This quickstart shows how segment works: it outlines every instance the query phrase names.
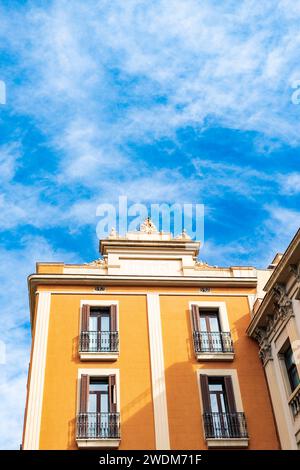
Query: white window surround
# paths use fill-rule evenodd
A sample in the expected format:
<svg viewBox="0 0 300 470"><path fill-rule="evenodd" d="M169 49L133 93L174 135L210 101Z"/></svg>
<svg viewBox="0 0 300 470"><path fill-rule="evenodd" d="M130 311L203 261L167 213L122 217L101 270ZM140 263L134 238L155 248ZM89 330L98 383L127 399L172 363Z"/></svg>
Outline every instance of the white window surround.
<svg viewBox="0 0 300 470"><path fill-rule="evenodd" d="M79 410L80 393L81 375L87 375L90 377L107 377L110 375L116 375L116 396L117 412L120 413L120 373L119 369L113 368L109 369L91 368L87 368L85 369L78 369L77 384L77 405L76 410ZM121 439L107 438L109 439L76 439L77 444L79 448L118 448L120 444ZM121 417L120 419L120 428L121 426Z"/></svg>
<svg viewBox="0 0 300 470"><path fill-rule="evenodd" d="M83 361L115 361L118 359L120 352L120 336L119 338L119 351L117 352L79 352L80 360ZM119 331L119 301L111 300L102 300L98 299L94 300L86 300L81 300L80 303L79 330L81 333L81 326L82 316L81 314L83 305L88 305L92 307L109 307L112 305L117 305L117 313L116 317L117 331Z"/></svg>
<svg viewBox="0 0 300 470"><path fill-rule="evenodd" d="M200 382L200 376L201 374L209 376L218 377L231 376L233 389L237 412L244 412L239 383L237 371L236 369L201 369L196 370L197 379L197 383L199 394L201 413L203 415L203 409L202 396ZM248 447L249 439L245 438L226 438L222 439L218 438L206 438L206 441L209 448L224 447ZM202 420L203 424L203 431L205 436L204 423Z"/></svg>
<svg viewBox="0 0 300 470"><path fill-rule="evenodd" d="M217 309L219 314L220 327L222 332L230 332L227 310L225 302L211 301L190 301L189 304L191 326L193 330L192 313L192 305L197 305L200 309L208 308ZM195 352L196 359L199 361L232 361L234 358L234 352L213 352L209 353L205 352L203 353Z"/></svg>
<svg viewBox="0 0 300 470"><path fill-rule="evenodd" d="M225 302L211 301L190 301L189 304L189 308L191 312L191 306L193 305L197 305L200 309L203 308L214 308L218 309L221 329L222 332L229 332L230 330L227 312L226 304Z"/></svg>

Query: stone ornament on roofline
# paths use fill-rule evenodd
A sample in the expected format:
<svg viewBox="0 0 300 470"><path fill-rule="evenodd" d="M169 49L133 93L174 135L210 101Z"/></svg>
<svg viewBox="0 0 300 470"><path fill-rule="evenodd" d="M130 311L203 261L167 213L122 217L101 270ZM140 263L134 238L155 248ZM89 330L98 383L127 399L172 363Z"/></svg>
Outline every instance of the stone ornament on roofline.
<svg viewBox="0 0 300 470"><path fill-rule="evenodd" d="M300 263L299 261L298 265L295 264L291 264L289 267L290 272L295 276L297 282L300 282Z"/></svg>
<svg viewBox="0 0 300 470"><path fill-rule="evenodd" d="M176 237L176 239L181 240L191 240L191 238L187 233L185 229L183 229L182 233Z"/></svg>
<svg viewBox="0 0 300 470"><path fill-rule="evenodd" d="M106 260L103 259L103 258L99 258L91 262L87 263L85 263L86 266L99 267L103 268L107 266Z"/></svg>
<svg viewBox="0 0 300 470"><path fill-rule="evenodd" d="M158 231L154 223L152 222L150 217L147 217L144 222L140 225L140 232L151 234L154 233L158 233Z"/></svg>

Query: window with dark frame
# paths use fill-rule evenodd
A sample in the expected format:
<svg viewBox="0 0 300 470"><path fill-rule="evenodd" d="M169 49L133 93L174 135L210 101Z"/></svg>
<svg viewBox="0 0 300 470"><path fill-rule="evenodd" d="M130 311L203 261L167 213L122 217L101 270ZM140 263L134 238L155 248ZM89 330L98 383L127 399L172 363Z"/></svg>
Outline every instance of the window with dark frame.
<svg viewBox="0 0 300 470"><path fill-rule="evenodd" d="M219 309L217 308L200 308L196 305L192 305L193 336L195 351L201 353L216 353L233 352L233 346L230 332L226 332L222 331L220 320Z"/></svg>
<svg viewBox="0 0 300 470"><path fill-rule="evenodd" d="M290 343L288 347L285 351L283 355L289 381L290 386L292 392L296 389L300 382L299 376L292 349Z"/></svg>
<svg viewBox="0 0 300 470"><path fill-rule="evenodd" d="M82 439L88 439L119 438L119 413L117 412L116 395L116 376L112 375L101 377L95 377L82 374L80 382L80 393L79 412L77 416L77 438Z"/></svg>
<svg viewBox="0 0 300 470"><path fill-rule="evenodd" d="M240 438L248 438L245 416L243 412L237 412L232 381L231 376L208 376L204 374L200 374L200 382L202 399L204 424L206 437L215 439Z"/></svg>
<svg viewBox="0 0 300 470"><path fill-rule="evenodd" d="M80 342L80 352L118 352L119 341L119 337L117 329L117 309L116 305L106 306L91 306L85 303L82 307L81 329Z"/></svg>

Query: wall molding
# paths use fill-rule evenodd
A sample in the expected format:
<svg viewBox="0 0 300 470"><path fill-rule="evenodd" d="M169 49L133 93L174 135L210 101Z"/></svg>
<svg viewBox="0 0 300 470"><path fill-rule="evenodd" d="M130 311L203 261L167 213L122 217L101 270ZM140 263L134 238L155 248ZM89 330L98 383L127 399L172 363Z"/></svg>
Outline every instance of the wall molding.
<svg viewBox="0 0 300 470"><path fill-rule="evenodd" d="M39 293L33 348L29 390L24 440L23 450L39 450L40 433L42 409L46 362L47 346L51 299L51 293L47 291Z"/></svg>
<svg viewBox="0 0 300 470"><path fill-rule="evenodd" d="M104 291L86 291L88 290L81 291L77 290L73 291L67 290L51 290L50 293L54 295L90 295L105 296L118 295L122 296L124 295L128 296L132 295L137 296L137 295L144 296L152 292L148 290L142 291ZM206 297L247 297L253 294L243 293L214 292L195 292L161 291L156 291L154 292L161 296L184 296L189 297L193 296ZM45 292L43 290L39 290L35 293ZM90 300L85 302L91 302Z"/></svg>
<svg viewBox="0 0 300 470"><path fill-rule="evenodd" d="M155 433L156 445L156 450L169 450L170 448L169 430L167 404L165 377L164 359L163 350L162 332L159 295L156 293L147 293L147 310L149 334L151 368L152 384L152 390L154 414Z"/></svg>

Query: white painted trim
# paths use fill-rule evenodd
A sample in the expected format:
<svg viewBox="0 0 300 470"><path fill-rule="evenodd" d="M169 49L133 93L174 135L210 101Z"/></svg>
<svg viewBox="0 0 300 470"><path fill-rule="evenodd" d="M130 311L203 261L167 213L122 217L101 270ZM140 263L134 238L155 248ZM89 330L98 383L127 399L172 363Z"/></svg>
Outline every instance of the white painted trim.
<svg viewBox="0 0 300 470"><path fill-rule="evenodd" d="M25 428L25 433L23 446L24 450L39 450L40 431L42 410L45 373L49 322L51 298L51 293L47 291L39 293L36 321L36 325L34 337L32 362L31 367L30 383L28 399L27 412Z"/></svg>
<svg viewBox="0 0 300 470"><path fill-rule="evenodd" d="M210 438L206 440L208 448L237 448L235 447L243 448L247 448L249 444L249 439L243 438L239 439L235 438L229 438L221 439L215 438L217 439Z"/></svg>
<svg viewBox="0 0 300 470"><path fill-rule="evenodd" d="M191 309L192 305L196 305L201 308L217 308L219 311L219 315L221 330L223 332L230 332L230 330L227 312L226 304L225 302L205 301L190 301L189 303L190 315L191 313Z"/></svg>
<svg viewBox="0 0 300 470"><path fill-rule="evenodd" d="M295 450L297 449L295 438L294 423L292 413L289 404L289 398L291 394L288 388L288 378L285 369L285 367L282 363L281 359L279 359L280 349L278 350L274 342L272 340L271 348L273 359L272 363L273 365L281 403L281 407L284 412L283 414L288 432L288 437L290 444L290 449ZM283 339L288 339L289 337L285 329L283 332L285 338ZM275 414L275 420L276 418L276 412ZM280 345L282 348L282 343Z"/></svg>
<svg viewBox="0 0 300 470"><path fill-rule="evenodd" d="M249 310L251 314L253 309L253 308L256 298L256 294L248 294L248 300Z"/></svg>
<svg viewBox="0 0 300 470"><path fill-rule="evenodd" d="M152 383L152 390L154 415L156 446L156 450L169 450L170 448L168 417L166 392L165 375L161 321L159 295L156 293L147 293L147 308L149 335Z"/></svg>
<svg viewBox="0 0 300 470"><path fill-rule="evenodd" d="M104 306L119 305L119 303L118 301L110 300L90 300L86 299L80 301L80 307L83 308L81 307L85 304L87 304L91 306Z"/></svg>
<svg viewBox="0 0 300 470"><path fill-rule="evenodd" d="M108 361L112 362L117 360L119 357L119 352L80 352L79 350L79 356L81 361Z"/></svg>
<svg viewBox="0 0 300 470"><path fill-rule="evenodd" d="M237 371L236 369L201 369L196 369L198 389L199 393L200 403L202 413L203 413L203 409L201 389L200 382L200 374L211 376L221 377L226 376L231 376L237 412L244 412L243 406L240 389Z"/></svg>
<svg viewBox="0 0 300 470"><path fill-rule="evenodd" d="M81 375L85 374L89 376L96 377L106 377L110 375L115 375L116 377L117 405L117 412L120 413L120 370L116 368L107 369L97 368L79 368L77 374L77 410L79 410L80 390L80 385ZM120 425L121 423L121 416L120 418Z"/></svg>
<svg viewBox="0 0 300 470"><path fill-rule="evenodd" d="M82 291L78 290L74 291L68 290L60 290L58 291L54 290L50 290L51 294L60 295L86 295L109 296L118 295L122 296L125 295L127 296L134 295L134 296L138 295L145 296L150 292L148 290L142 291ZM216 297L248 297L249 294L245 293L241 293L211 292L189 292L167 291L160 291L158 290L155 292L161 296L194 296L207 297L211 296ZM37 294L44 291L37 290L35 294ZM114 302L109 302L110 304Z"/></svg>
<svg viewBox="0 0 300 470"><path fill-rule="evenodd" d="M207 353L197 353L199 352L195 353L196 357L196 358L199 362L202 361L227 361L233 361L234 359L235 354L233 353L220 352L214 353L215 352Z"/></svg>
<svg viewBox="0 0 300 470"><path fill-rule="evenodd" d="M121 440L119 439L110 439L100 438L98 439L76 439L77 444L78 448L93 449L100 448L104 449L109 448L117 449L119 447Z"/></svg>

